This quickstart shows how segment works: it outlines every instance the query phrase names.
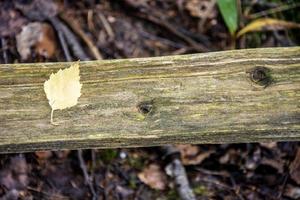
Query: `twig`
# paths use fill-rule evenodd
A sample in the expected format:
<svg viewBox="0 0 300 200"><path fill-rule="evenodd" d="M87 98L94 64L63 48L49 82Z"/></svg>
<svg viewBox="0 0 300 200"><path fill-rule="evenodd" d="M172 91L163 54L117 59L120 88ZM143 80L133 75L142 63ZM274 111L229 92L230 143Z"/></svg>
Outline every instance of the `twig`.
<svg viewBox="0 0 300 200"><path fill-rule="evenodd" d="M289 173L288 172L284 175L284 179L283 182L282 187L277 197L279 198L277 199L281 199L286 187L288 178L289 178Z"/></svg>
<svg viewBox="0 0 300 200"><path fill-rule="evenodd" d="M227 172L219 171L212 171L198 167L197 167L194 169L206 175L215 176L219 176L229 178L230 176Z"/></svg>
<svg viewBox="0 0 300 200"><path fill-rule="evenodd" d="M189 50L191 49L187 47L183 47L183 48L178 49L170 53L172 55L177 55L184 54Z"/></svg>
<svg viewBox="0 0 300 200"><path fill-rule="evenodd" d="M96 166L96 154L95 149L91 149L91 158L92 162L91 169L91 177L94 177L94 174Z"/></svg>
<svg viewBox="0 0 300 200"><path fill-rule="evenodd" d="M201 44L194 41L194 40L180 32L170 23L162 19L155 16L142 14L139 14L138 16L152 22L153 23L157 24L163 27L174 34L175 35L183 40L196 50L200 52L208 52L209 50L208 48Z"/></svg>
<svg viewBox="0 0 300 200"><path fill-rule="evenodd" d="M72 32L60 19L56 17L53 17L49 19L52 24L56 30L62 32L66 41L73 51L75 56L79 59L83 61L90 60L90 58L86 55L76 37Z"/></svg>
<svg viewBox="0 0 300 200"><path fill-rule="evenodd" d="M209 39L209 37L205 35L201 34L197 32L198 33L194 33L188 30L183 27L176 27L178 30L180 32L188 37L192 38L194 41L198 43L199 42L203 44L204 44L205 47L209 47L210 50L214 50L215 47L213 45Z"/></svg>
<svg viewBox="0 0 300 200"><path fill-rule="evenodd" d="M102 13L98 12L98 15L97 15L99 18L104 27L105 30L109 36L111 40L113 40L115 36L113 30L108 22L106 18Z"/></svg>
<svg viewBox="0 0 300 200"><path fill-rule="evenodd" d="M300 6L300 3L296 3L292 4L289 4L283 5L273 8L259 12L252 14L251 14L247 16L249 19L253 19L262 17L268 15L273 14L275 13L284 11L296 8Z"/></svg>
<svg viewBox="0 0 300 200"><path fill-rule="evenodd" d="M223 183L218 180L210 178L202 177L201 180L201 182L206 183L212 185L212 184L218 188L221 189L223 189L236 195L236 194L233 188L232 187L227 185L228 184Z"/></svg>
<svg viewBox="0 0 300 200"><path fill-rule="evenodd" d="M173 177L176 184L177 190L182 200L196 200L196 198L192 190L189 185L188 179L187 178L185 169L179 159L174 159L171 163L167 165L166 170L167 171L172 173L169 173L170 176Z"/></svg>
<svg viewBox="0 0 300 200"><path fill-rule="evenodd" d="M59 30L56 31L58 31L58 35L60 42L61 43L64 54L67 61L72 61L72 58L69 50L66 43L63 33Z"/></svg>
<svg viewBox="0 0 300 200"><path fill-rule="evenodd" d="M232 175L231 177L230 175L230 179L233 187L233 190L235 194L238 198L238 199L243 200L244 200L244 197L240 194L240 190L239 185L238 187L235 180Z"/></svg>
<svg viewBox="0 0 300 200"><path fill-rule="evenodd" d="M2 47L3 56L4 62L6 65L8 62L8 57L6 49L7 49L7 44L6 39L2 37L1 39Z"/></svg>
<svg viewBox="0 0 300 200"><path fill-rule="evenodd" d="M80 167L82 171L84 176L85 182L88 186L92 194L93 198L91 199L96 200L98 199L97 196L96 192L93 185L92 181L91 181L87 171L87 168L83 158L82 151L83 150L77 150L78 160L79 158Z"/></svg>
<svg viewBox="0 0 300 200"><path fill-rule="evenodd" d="M61 12L61 17L71 28L76 34L82 38L82 39L86 44L89 48L95 59L100 60L104 59L103 58L97 47L94 44L88 35L82 30L80 26L76 20L72 19L66 15L62 13Z"/></svg>
<svg viewBox="0 0 300 200"><path fill-rule="evenodd" d="M87 17L88 29L91 31L95 31L95 26L93 22L93 18L94 14L93 10L88 10Z"/></svg>
<svg viewBox="0 0 300 200"><path fill-rule="evenodd" d="M162 37L155 35L152 34L148 32L144 31L140 30L142 31L139 31L141 35L142 36L148 39L153 40L158 40L164 44L165 44L172 47L176 48L181 49L186 47L187 46L179 43L177 43Z"/></svg>
<svg viewBox="0 0 300 200"><path fill-rule="evenodd" d="M289 176L290 178L290 173L289 171L291 168L291 164L292 166L293 161L289 160L288 161L286 164L286 169L288 169L288 171L285 173L282 185L282 187L278 195L278 199L281 199L286 187ZM297 148L294 149L295 152L294 152L297 157L296 153L297 155Z"/></svg>
<svg viewBox="0 0 300 200"><path fill-rule="evenodd" d="M60 195L53 193L55 194L51 193L52 194L42 191L41 191L35 188L31 187L28 186L27 189L31 191L42 195L45 196L50 197L48 198L53 199L55 198L57 200L68 200L71 198L64 196ZM48 199L47 197L46 199Z"/></svg>
<svg viewBox="0 0 300 200"><path fill-rule="evenodd" d="M167 174L173 178L176 184L176 188L179 195L182 200L196 200L195 194L194 194L192 189L190 187L189 183L185 169L180 160L176 155L166 167L165 169ZM170 146L166 146L162 148L162 149L167 156L174 155L177 151L176 147Z"/></svg>
<svg viewBox="0 0 300 200"><path fill-rule="evenodd" d="M133 3L133 1L127 1L125 0L124 3L125 3L132 8L133 8L135 12L133 12L136 16L149 21L153 23L161 26L169 31L178 37L183 40L196 50L200 52L206 52L210 50L210 49L203 45L199 43L198 43L191 38L182 33L183 32L178 31L178 28L177 28L166 20L164 15L160 12L157 10L150 9L149 7L138 3Z"/></svg>

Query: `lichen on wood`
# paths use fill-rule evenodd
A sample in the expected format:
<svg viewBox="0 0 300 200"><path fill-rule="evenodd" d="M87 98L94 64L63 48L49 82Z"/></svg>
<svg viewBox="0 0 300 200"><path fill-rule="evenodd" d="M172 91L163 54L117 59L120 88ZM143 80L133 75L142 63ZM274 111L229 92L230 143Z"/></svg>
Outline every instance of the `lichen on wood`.
<svg viewBox="0 0 300 200"><path fill-rule="evenodd" d="M0 152L19 152L52 149L105 148L163 145L171 143L219 143L300 140L300 47L290 47L288 48L272 48L239 50L209 53L148 58L93 61L80 62L80 75L83 85L78 104L71 108L56 111L56 120L60 122L60 126L54 126L49 123L49 114L51 110L43 89L43 84L52 72L69 67L72 63L52 63L14 64L0 65Z"/></svg>

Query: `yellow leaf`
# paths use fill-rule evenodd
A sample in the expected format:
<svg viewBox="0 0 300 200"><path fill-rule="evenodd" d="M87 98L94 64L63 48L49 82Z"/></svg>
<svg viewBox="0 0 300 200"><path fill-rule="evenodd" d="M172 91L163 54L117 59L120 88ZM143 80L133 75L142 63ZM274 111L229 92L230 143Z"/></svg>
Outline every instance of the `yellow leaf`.
<svg viewBox="0 0 300 200"><path fill-rule="evenodd" d="M237 33L237 37L239 37L249 32L265 30L276 30L294 28L300 28L300 24L295 23L282 20L280 20L269 18L265 18L261 19L258 19L253 21L248 24L242 29Z"/></svg>
<svg viewBox="0 0 300 200"><path fill-rule="evenodd" d="M164 190L166 188L167 184L167 178L165 174L162 170L159 165L155 164L150 164L150 165L146 167L143 171L138 174L139 179L143 182L149 186L154 189L160 190Z"/></svg>
<svg viewBox="0 0 300 200"><path fill-rule="evenodd" d="M81 94L81 90L82 84L80 84L79 67L79 62L78 62L63 70L61 68L57 73L53 74L53 72L50 76L49 80L45 81L44 86L44 90L49 101L49 105L50 105L52 109L51 114L51 123L55 125L58 125L54 123L53 122L53 111L55 110L68 108L76 105Z"/></svg>

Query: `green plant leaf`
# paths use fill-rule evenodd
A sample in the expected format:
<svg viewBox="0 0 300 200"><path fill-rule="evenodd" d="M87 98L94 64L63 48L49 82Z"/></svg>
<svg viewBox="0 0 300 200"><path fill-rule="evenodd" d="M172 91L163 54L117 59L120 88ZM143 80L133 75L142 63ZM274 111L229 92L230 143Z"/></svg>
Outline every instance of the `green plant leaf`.
<svg viewBox="0 0 300 200"><path fill-rule="evenodd" d="M236 32L238 25L238 18L237 1L235 0L217 0L217 4L221 13L222 16L232 36Z"/></svg>

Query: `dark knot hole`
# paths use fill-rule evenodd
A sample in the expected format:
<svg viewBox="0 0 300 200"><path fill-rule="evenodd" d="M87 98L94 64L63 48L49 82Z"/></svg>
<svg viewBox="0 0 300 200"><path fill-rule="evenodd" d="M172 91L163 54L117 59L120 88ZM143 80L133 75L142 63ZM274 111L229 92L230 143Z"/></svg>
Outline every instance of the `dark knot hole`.
<svg viewBox="0 0 300 200"><path fill-rule="evenodd" d="M149 114L153 109L153 102L149 101L145 102L141 102L140 105L139 103L137 107L140 113L141 112L143 114Z"/></svg>
<svg viewBox="0 0 300 200"><path fill-rule="evenodd" d="M265 87L271 84L272 80L271 74L271 70L265 67L256 67L250 71L250 79L255 83Z"/></svg>

